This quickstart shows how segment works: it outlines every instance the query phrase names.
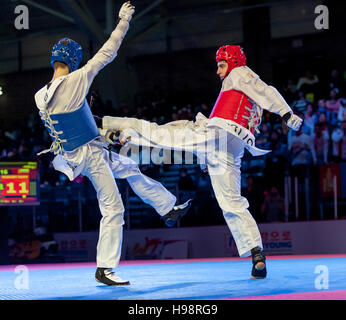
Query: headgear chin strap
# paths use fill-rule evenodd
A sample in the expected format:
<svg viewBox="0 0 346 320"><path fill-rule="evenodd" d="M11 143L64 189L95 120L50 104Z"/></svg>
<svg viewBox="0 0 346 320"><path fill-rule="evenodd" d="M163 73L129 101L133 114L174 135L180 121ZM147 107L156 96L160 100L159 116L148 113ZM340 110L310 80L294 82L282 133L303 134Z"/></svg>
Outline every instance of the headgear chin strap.
<svg viewBox="0 0 346 320"><path fill-rule="evenodd" d="M53 46L51 58L51 65L54 69L54 62L58 61L64 63L69 66L69 71L72 72L78 69L80 63L82 59L82 47L78 43L71 39L67 38L62 38L58 43Z"/></svg>
<svg viewBox="0 0 346 320"><path fill-rule="evenodd" d="M226 61L228 65L228 68L226 72L226 75L232 70L237 67L244 66L246 66L246 58L245 54L240 46L236 45L226 45L221 47L217 50L216 57L216 61L218 62L222 60Z"/></svg>

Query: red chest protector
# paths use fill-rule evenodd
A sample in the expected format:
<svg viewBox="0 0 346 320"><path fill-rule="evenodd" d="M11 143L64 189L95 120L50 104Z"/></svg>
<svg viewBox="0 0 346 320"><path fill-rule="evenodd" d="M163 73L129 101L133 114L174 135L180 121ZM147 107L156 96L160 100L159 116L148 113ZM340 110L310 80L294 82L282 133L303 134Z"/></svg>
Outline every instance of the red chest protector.
<svg viewBox="0 0 346 320"><path fill-rule="evenodd" d="M235 90L229 90L225 91L221 91L210 115L209 119L216 117L234 121L245 128L247 128L250 116L250 110L252 110L253 106L248 97L243 93L239 91Z"/></svg>

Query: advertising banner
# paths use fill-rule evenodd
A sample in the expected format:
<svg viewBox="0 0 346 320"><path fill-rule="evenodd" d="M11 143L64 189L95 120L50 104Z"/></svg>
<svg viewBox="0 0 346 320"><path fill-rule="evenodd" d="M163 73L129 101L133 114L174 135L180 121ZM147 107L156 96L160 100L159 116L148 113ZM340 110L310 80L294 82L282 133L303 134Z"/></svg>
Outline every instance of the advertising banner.
<svg viewBox="0 0 346 320"><path fill-rule="evenodd" d="M122 252L122 260L155 259L173 259L206 258L239 257L236 245L227 225L183 228L129 230L124 232ZM264 251L268 256L273 255L325 254L338 254L346 253L346 220L330 220L326 221L318 221L258 224L262 239ZM54 235L59 247L59 254L64 257L66 262L89 261L96 261L96 248L98 236L98 232L84 232L80 233L58 233Z"/></svg>
<svg viewBox="0 0 346 320"><path fill-rule="evenodd" d="M64 258L65 262L96 261L96 248L98 237L98 232L72 232L70 233L55 233L54 237L58 245L58 251L60 255Z"/></svg>

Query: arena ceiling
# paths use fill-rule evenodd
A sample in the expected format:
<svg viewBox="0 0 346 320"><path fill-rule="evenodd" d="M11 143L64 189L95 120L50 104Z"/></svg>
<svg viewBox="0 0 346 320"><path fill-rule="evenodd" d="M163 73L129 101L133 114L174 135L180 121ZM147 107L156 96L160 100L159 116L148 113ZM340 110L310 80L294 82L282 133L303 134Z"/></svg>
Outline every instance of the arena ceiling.
<svg viewBox="0 0 346 320"><path fill-rule="evenodd" d="M106 38L109 31L115 24L118 11L124 1L122 0L46 0L42 1L34 0L2 0L0 3L0 43L4 43L13 41L17 41L29 35L34 35L47 34L62 31L73 28L79 28L87 31L94 40L101 42ZM136 12L133 21L138 22L132 26L131 32L136 35L155 27L160 21L185 16L187 19L192 16L205 15L211 12L227 13L234 11L243 10L247 8L270 5L288 2L284 1L265 0L259 1L233 0L137 0L132 2L136 7ZM19 5L27 5L29 12L29 30L16 30L14 23L16 17L15 8Z"/></svg>

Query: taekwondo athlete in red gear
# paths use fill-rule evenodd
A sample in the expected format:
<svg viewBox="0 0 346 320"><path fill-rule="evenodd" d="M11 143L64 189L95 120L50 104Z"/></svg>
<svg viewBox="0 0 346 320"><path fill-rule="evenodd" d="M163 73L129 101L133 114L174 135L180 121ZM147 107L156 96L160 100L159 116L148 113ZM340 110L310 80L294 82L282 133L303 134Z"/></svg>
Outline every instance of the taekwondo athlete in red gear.
<svg viewBox="0 0 346 320"><path fill-rule="evenodd" d="M221 91L212 111L209 117L210 119L217 118L228 120L228 124L232 124L236 135L239 131L249 130L252 135L260 123L258 113L262 114L256 103L269 111L277 113L286 121L287 125L293 129L298 130L302 122L300 118L293 114L291 109L274 87L266 85L246 64L246 58L241 46L227 45L222 47L217 51L216 58L218 65L217 73L223 82ZM245 147L233 145L234 166L225 177L210 174L216 196L220 205L223 210L225 218L235 240L240 256L248 255L250 250L253 261L252 278L266 278L265 256L262 252L263 247L257 225L247 209L249 205L247 200L240 195L240 163ZM241 226L236 227L241 220Z"/></svg>
<svg viewBox="0 0 346 320"><path fill-rule="evenodd" d="M255 145L255 139L254 132L258 130L262 113L262 108L280 115L291 129L298 130L303 120L293 114L292 110L277 90L263 82L246 64L246 57L240 46L229 45L218 48L216 59L218 67L217 73L222 81L221 92L208 119L200 113L196 115L196 121L180 120L161 125L133 118L103 117L103 128L108 130L121 131L120 139L125 142L127 137L131 137L130 145L142 145L188 151L194 152L197 156L201 156L200 148L204 147L211 139L215 139L215 135L209 135L210 131L218 129L227 134L226 147L203 149L207 154L207 165L216 199L223 212L224 217L235 241L240 257L252 256L253 265L251 274L251 278L265 278L267 273L261 237L256 223L248 209L249 205L247 199L241 196L241 161L245 148L254 156L263 155L271 151L258 149ZM177 131L179 136L184 136L186 139L172 139ZM155 134L161 130L166 130L166 135ZM219 171L221 165L223 170Z"/></svg>
<svg viewBox="0 0 346 320"><path fill-rule="evenodd" d="M135 193L146 203L152 206L163 218L168 226L173 226L186 212L190 205L190 201L180 206L175 206L176 197L164 188L162 184L142 174L135 162L130 159L114 153L110 154L104 147L106 143L106 137L102 136L91 113L86 97L92 82L100 70L113 61L124 37L129 27L129 23L134 12L134 7L128 2L123 4L119 12L119 21L115 29L100 50L82 68L78 68L82 58L82 48L78 43L68 38L62 39L53 47L51 61L54 72L51 82L38 91L35 95L35 100L44 124L53 140L51 148L40 153L52 152L56 155L53 161L54 168L66 174L71 181L81 174L88 177L96 190L99 206L102 216L100 223L96 262L97 266L95 277L97 281L109 285L129 285L130 281L121 279L112 269L118 266L121 254L124 206L114 178L126 179Z"/></svg>

